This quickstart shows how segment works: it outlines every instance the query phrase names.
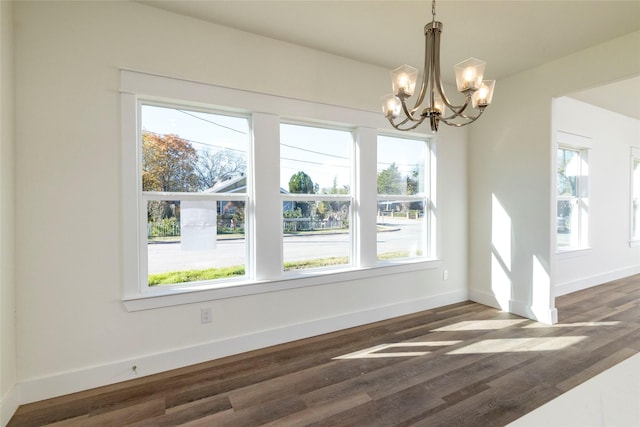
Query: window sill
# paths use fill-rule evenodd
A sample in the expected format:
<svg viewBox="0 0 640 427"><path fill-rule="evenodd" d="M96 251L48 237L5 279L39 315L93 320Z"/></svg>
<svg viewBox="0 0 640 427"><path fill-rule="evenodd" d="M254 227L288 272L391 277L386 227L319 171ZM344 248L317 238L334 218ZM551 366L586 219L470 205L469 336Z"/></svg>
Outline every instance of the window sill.
<svg viewBox="0 0 640 427"><path fill-rule="evenodd" d="M173 287L162 287L154 288L143 294L123 298L123 303L127 311L131 312L186 304L272 292L304 287L364 279L372 277L408 272L439 268L442 263L439 259L424 261L397 263L365 268L351 268L333 271L322 274L296 273L278 280L248 281L208 285Z"/></svg>
<svg viewBox="0 0 640 427"><path fill-rule="evenodd" d="M640 240L634 240L629 242L629 247L640 247Z"/></svg>
<svg viewBox="0 0 640 427"><path fill-rule="evenodd" d="M560 260L584 256L588 255L592 252L592 248L586 247L587 248L564 249L557 249L555 254Z"/></svg>

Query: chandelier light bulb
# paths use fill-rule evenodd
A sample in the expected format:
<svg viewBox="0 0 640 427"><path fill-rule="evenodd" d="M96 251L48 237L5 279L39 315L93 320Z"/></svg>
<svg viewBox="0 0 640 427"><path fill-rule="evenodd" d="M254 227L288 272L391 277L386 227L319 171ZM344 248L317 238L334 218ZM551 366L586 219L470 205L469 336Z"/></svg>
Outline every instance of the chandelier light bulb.
<svg viewBox="0 0 640 427"><path fill-rule="evenodd" d="M466 69L465 70L464 75L466 81L471 82L474 80L475 75L474 70L470 67Z"/></svg>
<svg viewBox="0 0 640 427"><path fill-rule="evenodd" d="M408 97L413 95L415 89L418 73L419 70L406 64L393 70L391 74L393 92L396 96L403 97Z"/></svg>
<svg viewBox="0 0 640 427"><path fill-rule="evenodd" d="M445 106L443 101L441 97L436 97L434 100L434 105L433 109L439 114L443 114L445 109Z"/></svg>
<svg viewBox="0 0 640 427"><path fill-rule="evenodd" d="M400 114L402 107L401 101L398 97L393 94L389 94L382 97L382 110L385 117L390 118L397 118Z"/></svg>
<svg viewBox="0 0 640 427"><path fill-rule="evenodd" d="M400 90L406 94L410 94L409 77L405 74L401 74L399 78L399 82Z"/></svg>
<svg viewBox="0 0 640 427"><path fill-rule="evenodd" d="M472 104L473 108L478 108L482 110L488 106L492 102L492 98L495 85L495 80L483 81L480 87L472 96Z"/></svg>
<svg viewBox="0 0 640 427"><path fill-rule="evenodd" d="M459 92L473 91L478 89L482 83L483 75L486 62L475 58L470 58L454 66L456 77L457 88Z"/></svg>

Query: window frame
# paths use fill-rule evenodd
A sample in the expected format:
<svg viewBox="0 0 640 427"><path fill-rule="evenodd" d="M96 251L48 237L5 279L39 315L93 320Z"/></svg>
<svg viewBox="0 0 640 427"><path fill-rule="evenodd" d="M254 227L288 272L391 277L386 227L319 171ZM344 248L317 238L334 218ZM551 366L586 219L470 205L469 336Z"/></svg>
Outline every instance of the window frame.
<svg viewBox="0 0 640 427"><path fill-rule="evenodd" d="M435 189L432 185L435 181L435 177L432 173L433 168L435 171L434 158L434 148L433 140L427 137L410 134L404 134L400 135L387 132L379 132L377 136L382 137L400 138L410 140L424 142L426 153L424 165L424 181L423 192L412 195L399 195L379 194L376 186L376 208L380 201L421 202L424 204L425 235L423 236L425 240L425 255L394 259L379 260L376 248L377 265L391 265L399 263L432 259L435 255L436 248L433 243L435 231L432 226L435 222L435 216L434 205L431 194L435 194ZM379 140L377 138L376 145L376 152L377 154Z"/></svg>
<svg viewBox="0 0 640 427"><path fill-rule="evenodd" d="M146 215L147 210L146 206L149 201L175 200L180 202L187 201L208 201L212 202L225 201L237 201L244 202L245 210L245 217L252 217L249 187L250 189L251 171L248 167L246 172L247 190L242 193L210 193L202 191L186 192L151 191L142 189L142 154L137 160L140 215L140 221L138 242L139 248L139 285L142 293L155 294L154 288L144 284L144 278L148 276L148 247L148 234L145 226L147 222ZM171 109L189 109L190 111L245 119L251 132L251 117L246 114L233 113L186 103L170 102L164 102L144 97L137 97L137 117L141 119L143 105ZM242 282L253 276L253 270L249 260L249 250L253 238L252 227L245 223L245 276L202 282L187 282L164 285L160 285L163 289L161 293L165 291L177 291L188 286L197 286L201 284L210 285L215 283L221 285L236 282ZM143 129L140 122L137 127L136 139L141 146ZM250 141L247 141L246 163L250 163Z"/></svg>
<svg viewBox="0 0 640 427"><path fill-rule="evenodd" d="M376 171L375 158L364 147L375 146L378 130L386 128L388 124L382 115L372 112L234 89L126 70L121 70L121 103L122 223L122 302L129 312L218 299L361 279L383 275L438 268L442 264L434 250L430 259L380 266L372 261L370 244L375 238L376 195L371 193L371 184L366 180ZM232 115L236 114L250 116L251 132L251 146L248 154L247 209L252 213L246 220L248 252L247 271L253 271L243 280L228 282L209 282L205 284L184 284L172 288L165 286L141 289L141 213L141 175L139 170L141 146L138 142L139 114L137 110L140 99L165 105L177 105ZM353 130L356 139L353 157L355 168L351 194L354 221L352 265L345 268L290 276L282 274L282 250L273 250L272 246L282 239L282 197L270 197L267 191L279 191L279 176L274 178L264 171L272 167L268 162L274 160L273 151L279 144L279 124L292 120L301 121L308 124ZM280 254L279 263L275 261L277 255L267 259L255 256L266 251ZM430 236L429 245L435 249L435 233ZM267 214L255 212L256 207L269 210ZM435 146L430 146L432 159L435 154ZM414 133L417 137L431 138L427 135ZM436 181L432 179L429 184L433 187ZM433 217L432 227L438 226Z"/></svg>
<svg viewBox="0 0 640 427"><path fill-rule="evenodd" d="M282 266L284 277L293 277L316 273L325 273L337 270L356 267L358 265L355 256L357 250L356 243L354 238L356 234L353 230L356 218L354 208L355 204L354 189L354 185L356 180L355 151L355 136L353 128L325 124L311 121L294 120L281 118L280 125L288 125L313 128L333 130L348 133L351 138L349 150L349 165L350 185L349 194L301 194L295 193L281 194L281 206L287 201L303 201L348 202L350 207L348 216L350 225L348 234L349 240L348 249L349 263L340 265L288 271L284 269L284 253ZM284 228L282 231L282 243L284 248ZM281 168L279 164L280 174Z"/></svg>
<svg viewBox="0 0 640 427"><path fill-rule="evenodd" d="M556 141L554 153L554 166L553 170L554 196L553 210L554 214L552 223L555 248L555 254L573 253L581 251L590 250L590 242L591 218L590 213L584 214L582 209L578 209L578 226L577 245L571 246L559 246L558 241L557 223L558 213L558 202L563 201L569 201L578 208L585 207L589 207L590 194L590 186L589 154L593 146L593 142L590 138L583 136L561 131L556 131ZM557 170L558 167L557 154L560 149L576 152L578 157L579 173L580 177L584 176L586 179L576 181L576 196L566 196L558 195ZM582 167L585 163L587 166L586 175Z"/></svg>
<svg viewBox="0 0 640 427"><path fill-rule="evenodd" d="M634 230L634 208L633 210L634 203L640 205L640 188L635 188L636 182L634 178L634 165L637 161L639 170L638 172L640 175L640 147L631 147L630 160L630 182L629 213L630 217L629 222L629 247L636 247L640 246L640 220L635 225L638 230ZM638 198L634 197L638 192ZM638 208L640 211L640 206Z"/></svg>

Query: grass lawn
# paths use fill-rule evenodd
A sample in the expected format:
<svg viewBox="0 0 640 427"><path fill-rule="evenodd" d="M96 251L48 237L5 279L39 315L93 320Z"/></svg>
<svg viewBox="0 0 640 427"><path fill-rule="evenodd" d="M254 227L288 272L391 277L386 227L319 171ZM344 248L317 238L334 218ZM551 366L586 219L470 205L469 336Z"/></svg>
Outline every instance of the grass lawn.
<svg viewBox="0 0 640 427"><path fill-rule="evenodd" d="M154 286L212 280L229 278L239 276L245 275L245 266L230 266L232 267L214 268L195 270L188 270L154 274L150 274L148 278L148 286ZM348 264L349 260L348 257L332 257L316 259L288 262L284 263L284 271L308 269L337 265ZM382 260L387 259L395 259L409 256L409 252L392 252L378 255L378 259Z"/></svg>

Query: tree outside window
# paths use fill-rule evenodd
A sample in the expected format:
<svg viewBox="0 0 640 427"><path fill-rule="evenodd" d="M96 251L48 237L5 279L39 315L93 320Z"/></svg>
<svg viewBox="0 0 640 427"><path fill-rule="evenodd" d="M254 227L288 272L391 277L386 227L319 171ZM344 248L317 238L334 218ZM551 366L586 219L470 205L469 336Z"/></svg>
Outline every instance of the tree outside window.
<svg viewBox="0 0 640 427"><path fill-rule="evenodd" d="M283 192L283 258L285 271L318 268L328 268L351 264L352 233L350 228L351 222L351 183L353 135L348 131L311 126L282 123L281 128L281 162L280 167L281 187L287 190ZM307 243L304 250L300 244L302 237Z"/></svg>
<svg viewBox="0 0 640 427"><path fill-rule="evenodd" d="M246 192L246 153L249 133L247 119L160 105L141 104L141 194L147 217L147 273L149 286L168 285L243 276L245 272L245 249L235 250L236 257L229 257L227 248L231 245L244 247Z"/></svg>
<svg viewBox="0 0 640 427"><path fill-rule="evenodd" d="M429 255L427 246L429 226L428 220L429 198L425 190L428 186L429 147L425 140L380 135L378 139L377 150L377 178L378 210L377 256L378 260L402 260L423 258Z"/></svg>

